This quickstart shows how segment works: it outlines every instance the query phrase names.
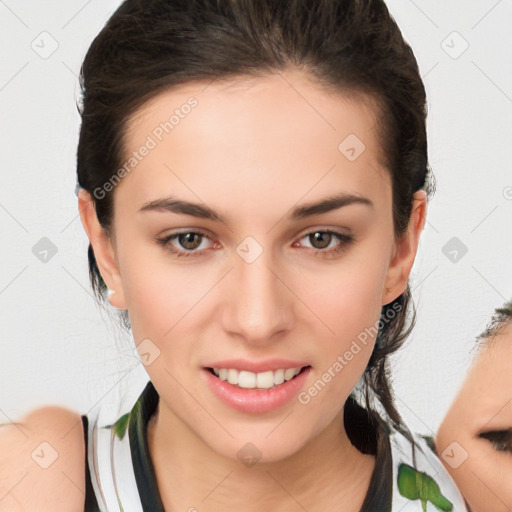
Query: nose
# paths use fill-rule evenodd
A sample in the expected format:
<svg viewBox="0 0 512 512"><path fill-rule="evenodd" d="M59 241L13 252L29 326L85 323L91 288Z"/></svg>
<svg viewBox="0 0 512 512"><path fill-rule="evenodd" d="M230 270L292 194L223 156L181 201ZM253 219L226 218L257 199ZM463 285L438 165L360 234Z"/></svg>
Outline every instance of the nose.
<svg viewBox="0 0 512 512"><path fill-rule="evenodd" d="M289 289L284 278L273 263L269 252L264 251L255 261L249 263L236 255L233 269L228 278L226 293L222 316L224 329L232 335L236 334L243 338L247 343L263 345L275 342L277 336L282 335L293 328L294 317L293 306L293 294Z"/></svg>

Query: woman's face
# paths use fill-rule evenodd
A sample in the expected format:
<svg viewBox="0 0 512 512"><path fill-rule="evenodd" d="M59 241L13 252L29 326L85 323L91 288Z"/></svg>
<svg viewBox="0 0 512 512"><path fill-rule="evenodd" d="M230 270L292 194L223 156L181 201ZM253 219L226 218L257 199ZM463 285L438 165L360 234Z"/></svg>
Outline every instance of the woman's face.
<svg viewBox="0 0 512 512"><path fill-rule="evenodd" d="M292 454L325 429L342 412L343 404L367 365L374 343L381 307L403 293L414 257L425 211L425 196L415 201L414 217L416 223L406 237L396 242L393 233L391 179L380 161L375 111L361 101L325 92L296 71L243 82L190 84L162 93L141 108L129 122L125 141L127 172L114 190L114 235L110 241L88 230L102 276L115 293L111 298L113 306L128 310L136 346L160 398L160 413L188 428L218 453L234 458L247 441L257 446L262 460L276 460ZM254 386L253 372L266 374L256 380L257 386L277 385L268 390L242 388L220 380L207 367L251 371L240 376L244 386ZM278 384L284 369L307 367L288 384ZM328 199L337 200L314 208Z"/></svg>
<svg viewBox="0 0 512 512"><path fill-rule="evenodd" d="M439 430L437 443L443 462L471 507L472 512L503 512L512 510L512 459L511 455L512 403L512 324L493 337L482 349L467 375L462 387L443 422Z"/></svg>

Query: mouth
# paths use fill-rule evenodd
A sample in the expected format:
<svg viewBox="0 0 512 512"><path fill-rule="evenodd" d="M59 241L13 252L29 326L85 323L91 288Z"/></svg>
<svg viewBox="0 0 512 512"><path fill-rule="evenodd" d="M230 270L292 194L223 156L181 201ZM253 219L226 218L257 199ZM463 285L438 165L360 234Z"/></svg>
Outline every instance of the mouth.
<svg viewBox="0 0 512 512"><path fill-rule="evenodd" d="M202 367L202 373L208 387L222 402L232 408L244 413L258 414L263 413L269 413L291 403L293 399L307 384L307 380L312 369L311 365L293 367L291 368L278 368L258 373L230 368Z"/></svg>
<svg viewBox="0 0 512 512"><path fill-rule="evenodd" d="M302 367L272 370L257 373L243 370L239 370L231 368L219 368L205 367L206 370L215 377L222 381L225 381L233 386L243 389L254 389L262 391L272 389L280 386L285 383L296 379L302 374L311 368L311 364Z"/></svg>

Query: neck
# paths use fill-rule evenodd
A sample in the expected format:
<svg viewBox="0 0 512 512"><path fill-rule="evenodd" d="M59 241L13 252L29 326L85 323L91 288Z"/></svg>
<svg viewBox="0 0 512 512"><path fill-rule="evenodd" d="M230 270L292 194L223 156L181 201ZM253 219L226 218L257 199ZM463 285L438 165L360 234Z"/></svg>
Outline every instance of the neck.
<svg viewBox="0 0 512 512"><path fill-rule="evenodd" d="M342 503L344 512L358 512L364 500L375 464L374 456L363 454L352 445L346 433L343 420L343 410L324 431L292 455L276 462L260 462L248 467L235 460L227 458L215 452L159 401L158 407L148 425L148 446L163 504L166 510L199 510L203 512L240 509L249 512L268 508L276 512L305 509L309 512L339 510Z"/></svg>

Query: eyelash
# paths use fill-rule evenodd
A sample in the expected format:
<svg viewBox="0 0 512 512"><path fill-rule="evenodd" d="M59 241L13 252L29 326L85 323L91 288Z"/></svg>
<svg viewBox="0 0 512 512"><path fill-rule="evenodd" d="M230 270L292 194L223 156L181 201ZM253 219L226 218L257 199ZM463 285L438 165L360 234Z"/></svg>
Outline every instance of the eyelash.
<svg viewBox="0 0 512 512"><path fill-rule="evenodd" d="M315 257L319 256L324 257L333 257L345 250L354 242L354 237L343 233L331 230L315 230L302 235L299 240L317 233L322 233L334 235L340 242L335 248L327 249L312 249ZM196 234L208 239L213 240L208 235L199 231L185 231L183 232L175 233L162 238L155 238L156 243L172 253L177 257L193 257L201 255L209 249L205 249L198 251L186 251L178 250L169 243L174 239L181 235L192 234Z"/></svg>
<svg viewBox="0 0 512 512"><path fill-rule="evenodd" d="M512 452L512 427L511 429L483 432L479 434L479 437L488 440L492 445L495 450L500 451Z"/></svg>

